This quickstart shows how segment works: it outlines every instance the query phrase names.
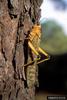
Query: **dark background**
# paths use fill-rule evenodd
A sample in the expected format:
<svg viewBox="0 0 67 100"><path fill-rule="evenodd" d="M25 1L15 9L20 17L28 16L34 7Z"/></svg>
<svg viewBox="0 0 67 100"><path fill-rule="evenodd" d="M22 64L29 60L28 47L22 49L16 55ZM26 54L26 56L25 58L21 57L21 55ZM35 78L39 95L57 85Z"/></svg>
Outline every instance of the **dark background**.
<svg viewBox="0 0 67 100"><path fill-rule="evenodd" d="M44 90L51 92L56 92L54 93L58 92L56 93L61 92L62 92L66 94L67 90L67 53L59 55L50 55L50 60L44 62L38 65L39 67L39 88L36 89L39 91L46 91Z"/></svg>

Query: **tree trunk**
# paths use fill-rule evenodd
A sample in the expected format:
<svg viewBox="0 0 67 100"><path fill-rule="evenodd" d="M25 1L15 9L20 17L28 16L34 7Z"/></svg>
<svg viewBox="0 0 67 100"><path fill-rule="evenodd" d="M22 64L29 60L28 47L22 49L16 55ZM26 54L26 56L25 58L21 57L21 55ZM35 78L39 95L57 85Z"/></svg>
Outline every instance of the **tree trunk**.
<svg viewBox="0 0 67 100"><path fill-rule="evenodd" d="M42 2L42 0L0 0L0 100L35 100L35 86L33 85L32 87L28 88L26 88L24 83L23 76L22 66L24 65L24 43L25 35L23 34L27 34L28 31L31 30L31 29L34 24L34 20L37 21L39 21L39 15L40 9L39 9Z"/></svg>

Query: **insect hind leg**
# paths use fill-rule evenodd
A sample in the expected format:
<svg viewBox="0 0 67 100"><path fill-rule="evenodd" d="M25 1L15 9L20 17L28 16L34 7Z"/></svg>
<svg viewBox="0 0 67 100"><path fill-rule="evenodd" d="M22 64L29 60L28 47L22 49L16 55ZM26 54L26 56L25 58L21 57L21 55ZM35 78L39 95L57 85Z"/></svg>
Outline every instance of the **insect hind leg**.
<svg viewBox="0 0 67 100"><path fill-rule="evenodd" d="M45 57L46 55L46 58L37 62L37 64L39 64L50 59L50 55L49 57L48 53L46 53L46 51L39 47L39 52L43 54Z"/></svg>

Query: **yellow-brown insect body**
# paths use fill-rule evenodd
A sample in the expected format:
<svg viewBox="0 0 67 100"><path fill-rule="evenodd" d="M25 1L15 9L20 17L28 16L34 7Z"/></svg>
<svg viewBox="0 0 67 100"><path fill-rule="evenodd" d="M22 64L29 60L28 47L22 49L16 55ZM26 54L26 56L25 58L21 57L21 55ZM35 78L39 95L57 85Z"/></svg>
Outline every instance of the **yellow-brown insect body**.
<svg viewBox="0 0 67 100"><path fill-rule="evenodd" d="M29 39L28 44L32 51L32 52L34 59L37 59L37 55L39 55L38 51L40 43L41 33L41 26L39 25L34 25L32 29L32 30L29 35ZM40 85L38 83L38 71L37 60L35 60L34 64L28 66L27 69L27 83L28 87L32 87L34 85L38 85L36 86ZM29 59L30 61L30 56Z"/></svg>
<svg viewBox="0 0 67 100"><path fill-rule="evenodd" d="M41 33L41 25L37 24L35 24L32 29L30 33L28 35L26 39L28 40L28 49L32 51L29 53L28 51L29 55L28 53L28 58L27 63L25 63L24 67L28 68L27 69L26 76L26 78L23 70L23 76L24 78L27 82L28 87L31 87L36 84L36 81L38 83L37 79L38 81L37 76L38 76L37 73L38 75L37 69L38 71L37 63L41 63L46 60L48 60L49 57L47 53L42 49L40 47ZM46 56L48 58L40 61L40 56L39 52L40 52ZM33 57L33 61L32 58L31 57ZM34 62L34 64L31 63Z"/></svg>

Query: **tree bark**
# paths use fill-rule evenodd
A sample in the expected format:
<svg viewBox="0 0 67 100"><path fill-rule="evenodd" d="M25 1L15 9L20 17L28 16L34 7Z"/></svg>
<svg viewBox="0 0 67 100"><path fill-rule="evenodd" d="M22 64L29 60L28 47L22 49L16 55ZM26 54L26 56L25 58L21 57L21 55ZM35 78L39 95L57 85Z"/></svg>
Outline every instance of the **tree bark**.
<svg viewBox="0 0 67 100"><path fill-rule="evenodd" d="M34 24L33 20L37 21L37 20L39 21L40 10L40 6L42 2L42 0L0 0L0 100L35 100L35 88L34 84L33 87L29 88L25 88L24 84L22 67L24 64L24 43L25 35L23 34L27 34L27 32L31 29Z"/></svg>

